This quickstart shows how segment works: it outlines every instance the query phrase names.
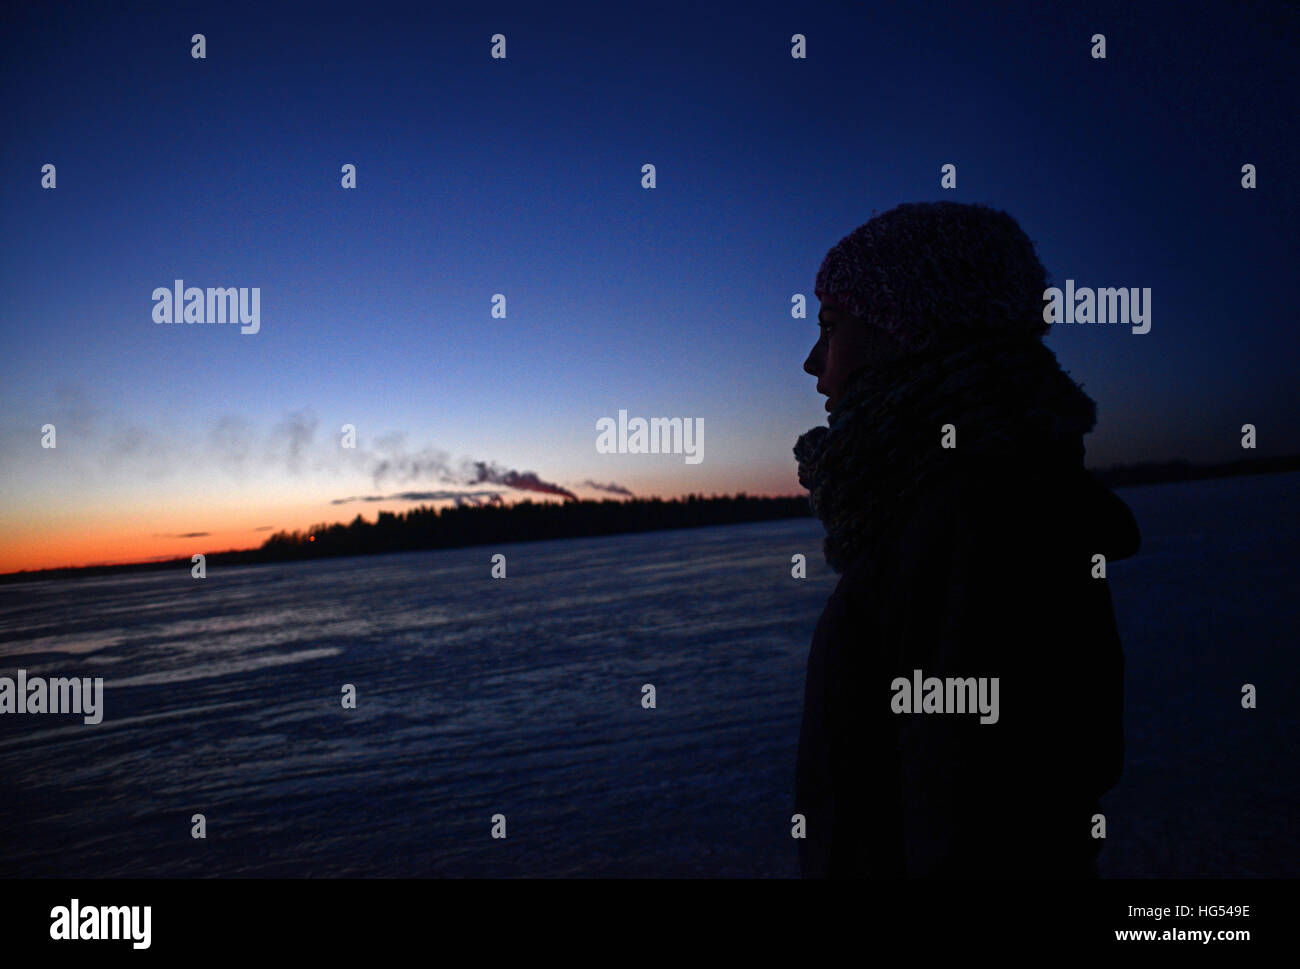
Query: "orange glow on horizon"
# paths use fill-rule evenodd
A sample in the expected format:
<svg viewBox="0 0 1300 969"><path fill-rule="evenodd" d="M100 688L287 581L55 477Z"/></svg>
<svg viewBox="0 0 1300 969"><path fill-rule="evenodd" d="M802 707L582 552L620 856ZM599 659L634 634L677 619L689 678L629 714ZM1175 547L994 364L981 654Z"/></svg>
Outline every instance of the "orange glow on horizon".
<svg viewBox="0 0 1300 969"><path fill-rule="evenodd" d="M144 563L189 558L194 554L258 549L274 532L305 532L319 524L349 523L358 513L334 505L313 502L252 512L247 507L230 506L194 514L175 510L117 511L105 508L91 513L60 515L53 522L41 514L21 515L16 511L0 518L0 574L63 568ZM752 497L788 496L802 491L786 484L784 474L764 488L736 488L723 491L705 487L636 491L636 497L669 499L695 493L707 496L744 492ZM400 513L419 507L421 503L377 503L359 514L368 521L375 521L380 511ZM526 500L554 501L551 496L526 493L515 496L508 504ZM600 501L613 496L596 494L583 499ZM448 507L451 502L432 502L435 507ZM271 528L253 522L276 522Z"/></svg>

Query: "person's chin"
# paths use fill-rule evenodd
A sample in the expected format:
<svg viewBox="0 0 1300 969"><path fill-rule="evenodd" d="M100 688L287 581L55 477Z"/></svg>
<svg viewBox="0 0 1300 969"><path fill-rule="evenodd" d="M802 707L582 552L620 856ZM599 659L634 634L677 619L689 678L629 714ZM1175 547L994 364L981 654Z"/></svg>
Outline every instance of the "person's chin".
<svg viewBox="0 0 1300 969"><path fill-rule="evenodd" d="M833 408L831 399L828 397L826 401L824 406L826 411L830 412Z"/></svg>

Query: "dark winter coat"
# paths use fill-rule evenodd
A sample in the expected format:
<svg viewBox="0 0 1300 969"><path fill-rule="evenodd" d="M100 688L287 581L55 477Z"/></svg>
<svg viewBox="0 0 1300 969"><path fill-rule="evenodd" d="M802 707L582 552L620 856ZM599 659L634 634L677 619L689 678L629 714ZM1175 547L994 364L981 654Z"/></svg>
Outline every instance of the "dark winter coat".
<svg viewBox="0 0 1300 969"><path fill-rule="evenodd" d="M1107 566L1136 552L1141 538L1125 504L1083 470L1081 447L1056 465L969 454L891 508L889 524L868 550L855 550L816 627L806 669L804 708L798 751L795 811L804 815L807 835L796 843L805 877L1091 877L1103 841L1093 837L1100 796L1116 784L1123 765L1122 707L1124 662L1107 579L1094 577L1094 554L1104 555ZM920 669L925 677L999 677L999 722L981 725L978 714L893 713L891 683Z"/></svg>
<svg viewBox="0 0 1300 969"><path fill-rule="evenodd" d="M1083 436L1096 424L1096 406L1043 343L1011 333L945 340L925 350L871 363L849 384L825 426L809 430L794 446L801 479L826 530L825 557L842 576L814 633L808 664L796 779L796 809L807 825L799 846L804 874L894 877L1079 877L1094 874L1102 827L1099 797L1116 783L1122 768L1123 657L1107 582L1099 569L1136 552L1140 539L1132 514L1083 468ZM896 707L895 680L910 688L913 677L998 680L998 721L982 724L979 713L927 712Z"/></svg>

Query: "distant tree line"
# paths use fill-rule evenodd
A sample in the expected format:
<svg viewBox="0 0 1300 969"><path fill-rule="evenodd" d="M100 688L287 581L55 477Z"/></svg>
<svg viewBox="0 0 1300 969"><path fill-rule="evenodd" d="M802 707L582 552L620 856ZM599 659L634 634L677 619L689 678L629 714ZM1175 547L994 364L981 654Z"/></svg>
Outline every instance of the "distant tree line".
<svg viewBox="0 0 1300 969"><path fill-rule="evenodd" d="M450 506L440 510L425 505L403 513L379 512L376 522L367 522L359 513L349 524L318 524L304 532L276 532L258 548L206 554L209 564L251 564L312 558L592 536L717 525L810 516L808 496L752 497L743 492L730 496L692 494L682 498L581 501ZM1193 465L1184 460L1121 465L1091 472L1104 484L1113 487L1248 474L1300 471L1300 454L1274 457L1253 457L1217 464ZM0 576L0 583L46 578L77 578L121 572L189 567L189 557L160 562L22 571Z"/></svg>
<svg viewBox="0 0 1300 969"><path fill-rule="evenodd" d="M754 497L742 492L732 496L689 496L671 499L588 500L559 503L525 501L512 505L491 504L436 508L423 506L401 513L380 511L375 522L366 521L359 513L349 524L316 525L304 532L278 532L267 539L251 561L279 561L303 558L353 555L594 536L739 523L807 516L812 514L807 497ZM226 552L208 559L221 562Z"/></svg>
<svg viewBox="0 0 1300 969"><path fill-rule="evenodd" d="M696 494L668 500L658 498L551 503L526 500L515 505L494 504L451 506L440 509L424 505L402 513L380 511L375 522L366 521L359 513L350 523L318 524L305 531L276 531L259 548L205 553L207 564L243 565L304 559L592 536L730 524L806 516L812 514L807 496L755 497L742 492L732 496L704 496ZM184 568L188 575L189 557L159 562L52 569L0 575L0 583L39 578L77 578L117 573Z"/></svg>
<svg viewBox="0 0 1300 969"><path fill-rule="evenodd" d="M1300 454L1265 457L1248 457L1220 463L1194 465L1184 459L1113 466L1093 473L1101 483L1112 488L1132 485L1166 483L1175 481L1194 480L1250 474L1276 473L1300 470Z"/></svg>

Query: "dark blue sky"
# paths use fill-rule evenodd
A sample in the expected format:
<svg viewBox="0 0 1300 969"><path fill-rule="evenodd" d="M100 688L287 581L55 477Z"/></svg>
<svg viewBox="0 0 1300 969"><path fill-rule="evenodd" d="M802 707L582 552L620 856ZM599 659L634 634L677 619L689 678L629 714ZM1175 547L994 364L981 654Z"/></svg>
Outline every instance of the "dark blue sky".
<svg viewBox="0 0 1300 969"><path fill-rule="evenodd" d="M418 473L376 482L370 466L337 462L338 427L354 423L364 453L421 454L426 448L530 471L586 496L583 480L615 481L638 493L797 492L793 440L827 415L802 362L816 334L813 278L827 249L871 215L905 201L948 199L1002 207L1025 227L1055 283L1152 289L1151 333L1096 326L1054 329L1046 342L1098 403L1099 428L1085 439L1089 466L1180 457L1196 461L1240 458L1240 425L1257 424L1260 455L1300 451L1294 415L1298 314L1290 301L1296 253L1296 13L1287 3L1170 6L1003 4L733 4L726 13L673 4L609 8L497 4L469 12L438 5L259 5L40 5L5 15L0 215L4 235L0 442L7 505L53 530L79 502L118 518L173 501L177 529L243 530L350 517L355 505L329 510L331 498L439 485ZM188 285L261 287L261 330L153 325L151 292L179 277ZM703 417L705 457L597 454L595 422L622 409L632 415ZM37 449L36 429L48 421L61 426L57 461ZM808 296L809 320L790 319L794 293ZM939 188L942 164L958 166L957 190ZM358 189L340 188L340 166L357 164ZM1088 56L1093 32L1107 35L1107 59ZM1258 189L1240 188L1242 164L1258 166ZM206 34L207 59L190 58L190 35ZM790 58L792 34L807 35L807 60ZM508 319L490 318L490 297L506 294ZM57 164L58 188L39 187L44 163ZM489 58L495 32L507 35L507 59ZM657 189L640 188L642 164L657 166Z"/></svg>

